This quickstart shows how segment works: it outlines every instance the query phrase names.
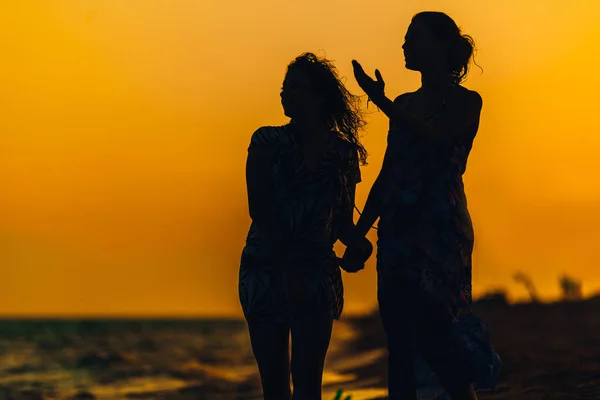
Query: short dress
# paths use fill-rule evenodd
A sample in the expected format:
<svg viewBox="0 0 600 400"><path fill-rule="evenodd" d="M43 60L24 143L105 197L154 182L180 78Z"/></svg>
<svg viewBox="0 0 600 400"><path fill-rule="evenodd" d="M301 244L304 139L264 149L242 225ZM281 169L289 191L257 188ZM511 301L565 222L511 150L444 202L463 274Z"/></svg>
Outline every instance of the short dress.
<svg viewBox="0 0 600 400"><path fill-rule="evenodd" d="M292 124L281 126L268 126L260 128L253 134L249 149L255 146L271 146L277 148L277 157L271 171L275 204L273 211L284 227L283 233L292 245L291 251L292 265L287 266L285 273L291 273L305 290L307 300L293 306L287 301L283 277L284 272L275 263L254 223L250 227L242 253L239 274L239 298L245 318L250 322L274 322L289 323L292 318L308 318L320 315L327 315L333 319L338 319L342 313L344 302L341 272L333 246L338 239L340 217L355 205L352 200L355 185L361 181L357 148L333 131L324 159L314 171L308 171L305 167L294 134L294 128Z"/></svg>

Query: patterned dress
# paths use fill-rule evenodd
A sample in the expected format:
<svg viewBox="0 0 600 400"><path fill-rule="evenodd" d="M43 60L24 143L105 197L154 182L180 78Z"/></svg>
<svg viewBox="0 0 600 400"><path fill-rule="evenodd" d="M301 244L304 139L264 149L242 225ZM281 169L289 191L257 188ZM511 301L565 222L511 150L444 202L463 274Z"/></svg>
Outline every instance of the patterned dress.
<svg viewBox="0 0 600 400"><path fill-rule="evenodd" d="M406 132L391 122L386 153L387 173L385 181L378 232L378 274L382 279L388 276L406 279L418 285L432 297L444 304L456 320L461 310L468 310L471 302L471 258L474 242L473 228L467 205L462 178L475 135L466 135L458 138L450 145L433 147L423 143L421 138Z"/></svg>
<svg viewBox="0 0 600 400"><path fill-rule="evenodd" d="M471 281L474 234L462 178L465 171L476 130L459 137L449 144L432 148L394 123L390 122L386 160L388 170L378 231L378 279L401 279L411 281L425 291L426 295L442 304L451 315L455 337L456 351L466 359L470 367L471 380L476 388L493 389L497 382L502 361L491 345L486 325L471 309L472 298ZM415 373L419 400L448 399L437 377L421 354L417 353L415 360Z"/></svg>
<svg viewBox="0 0 600 400"><path fill-rule="evenodd" d="M339 319L343 308L343 290L341 273L333 247L338 238L340 217L354 206L352 199L355 184L361 181L357 150L350 144L333 132L326 153L318 167L311 171L306 169L294 135L294 126L289 124L276 127L262 127L253 134L250 146L274 146L278 155L271 171L271 176L276 204L273 210L279 220L283 222L284 230L281 234L292 243L291 254L292 264L283 270L276 265L254 223L250 227L242 254L239 275L239 296L243 312L248 322L273 321L289 323L290 318L313 316L324 312L334 319ZM294 282L303 288L304 295L301 304L291 305L285 291L284 274L290 274Z"/></svg>

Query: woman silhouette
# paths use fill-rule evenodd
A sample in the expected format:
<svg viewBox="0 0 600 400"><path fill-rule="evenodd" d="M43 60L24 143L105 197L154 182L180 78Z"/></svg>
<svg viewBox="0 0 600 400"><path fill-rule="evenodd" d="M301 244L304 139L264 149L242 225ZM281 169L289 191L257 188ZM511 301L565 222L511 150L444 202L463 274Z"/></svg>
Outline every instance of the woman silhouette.
<svg viewBox="0 0 600 400"><path fill-rule="evenodd" d="M360 99L348 92L338 77L334 64L309 52L298 57L288 66L281 93L281 100L285 115L292 120L284 126L264 126L254 132L249 146L246 171L249 209L252 222L242 254L239 278L239 292L242 308L247 321L253 350L259 369L265 400L290 400L290 368L294 389L293 399L321 400L321 387L324 362L330 340L333 320L339 318L343 307L343 291L340 267L332 246L338 239L345 243L354 225L353 216L355 188L360 179L359 161L365 164L367 153L358 139L358 132L365 125L360 112ZM357 246L368 258L373 250L370 242L363 238ZM364 261L349 261L343 268L353 272L362 268ZM290 331L292 336L292 357L290 366L288 345Z"/></svg>
<svg viewBox="0 0 600 400"><path fill-rule="evenodd" d="M373 103L390 118L388 143L381 171L370 192L364 211L357 224L353 236L358 244L379 216L377 265L379 309L388 341L389 363L389 394L391 400L417 398L417 379L414 360L422 356L434 372L450 399L477 399L471 383L482 375L466 350L462 333L456 328L465 315L471 315L471 258L474 236L462 179L474 138L478 129L483 100L479 94L460 85L467 73L474 46L471 37L463 35L452 18L441 12L423 12L414 16L405 37L404 49L406 68L421 72L422 86L414 92L402 94L392 101L385 96L383 80L379 71L375 71L376 81L369 77L358 62L353 61L356 80ZM354 258L352 237L344 259Z"/></svg>

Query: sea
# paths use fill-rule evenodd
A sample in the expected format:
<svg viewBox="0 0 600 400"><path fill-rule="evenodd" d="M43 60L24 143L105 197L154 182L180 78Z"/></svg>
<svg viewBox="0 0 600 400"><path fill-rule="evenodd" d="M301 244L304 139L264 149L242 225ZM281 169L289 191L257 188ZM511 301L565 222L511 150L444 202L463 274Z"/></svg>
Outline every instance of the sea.
<svg viewBox="0 0 600 400"><path fill-rule="evenodd" d="M262 399L258 371L252 352L246 325L243 320L214 319L14 319L0 321L0 400L19 399L135 399L255 400ZM342 321L336 321L326 362L323 385L323 400L334 399L338 390L343 390L341 400L351 396L352 400L380 399L386 396L384 380L376 374L364 372L367 368L386 355L383 345L360 350L355 344L362 333L359 324Z"/></svg>

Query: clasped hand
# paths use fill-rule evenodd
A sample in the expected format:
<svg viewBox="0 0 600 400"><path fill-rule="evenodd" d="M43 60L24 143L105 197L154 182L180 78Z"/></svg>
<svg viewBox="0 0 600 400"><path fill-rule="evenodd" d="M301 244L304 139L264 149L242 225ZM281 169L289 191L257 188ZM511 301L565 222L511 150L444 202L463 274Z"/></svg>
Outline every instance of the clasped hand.
<svg viewBox="0 0 600 400"><path fill-rule="evenodd" d="M354 239L346 248L340 263L340 267L346 271L352 273L357 272L363 269L367 260L369 259L373 252L373 246L369 240L363 236L362 237Z"/></svg>

